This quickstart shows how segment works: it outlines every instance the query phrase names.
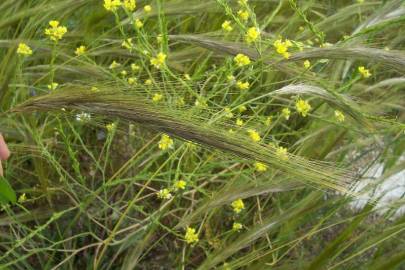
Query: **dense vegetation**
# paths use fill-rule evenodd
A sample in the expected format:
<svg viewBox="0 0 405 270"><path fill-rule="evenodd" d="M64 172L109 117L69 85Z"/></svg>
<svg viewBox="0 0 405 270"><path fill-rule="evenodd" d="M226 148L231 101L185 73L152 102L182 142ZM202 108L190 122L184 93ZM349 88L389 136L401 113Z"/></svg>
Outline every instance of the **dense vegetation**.
<svg viewBox="0 0 405 270"><path fill-rule="evenodd" d="M405 269L405 218L397 212L405 200L396 200L382 209L377 197L365 196L392 175L404 170L405 128L405 77L405 3L395 0L388 1L200 0L2 0L0 5L0 86L2 114L0 128L13 154L5 165L5 177L0 182L0 269ZM354 188L375 164L383 166L383 174L362 190ZM350 207L360 198L368 202L360 210Z"/></svg>

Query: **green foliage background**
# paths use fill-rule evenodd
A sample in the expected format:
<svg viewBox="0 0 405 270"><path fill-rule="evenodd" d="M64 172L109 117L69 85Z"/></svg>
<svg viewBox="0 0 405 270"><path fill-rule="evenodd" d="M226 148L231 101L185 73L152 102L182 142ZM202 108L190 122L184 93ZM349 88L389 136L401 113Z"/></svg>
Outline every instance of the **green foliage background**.
<svg viewBox="0 0 405 270"><path fill-rule="evenodd" d="M2 110L0 129L12 150L12 156L5 166L5 177L17 194L18 202L3 205L0 215L0 265L2 269L403 269L405 265L405 216L394 216L404 199L393 202L383 214L375 214L379 209L378 198L370 199L362 211L353 211L348 204L364 195L352 190L369 168L378 163L384 164L384 173L366 189L372 190L390 176L404 169L404 134L405 6L403 1L296 1L249 0L244 6L237 1L207 0L137 1L137 9L132 13L120 8L115 14L104 9L102 0L3 0L0 4L0 103ZM59 43L51 42L43 33L50 20L57 20L69 30ZM293 41L289 58L285 59L274 50L273 42L281 37ZM186 190L172 191L173 198L163 200L156 197L159 190L172 187L180 178L187 182ZM308 101L312 108L308 116L303 118L296 110L295 103L298 97ZM248 27L260 28L260 38L251 45L243 41ZM157 147L163 132L174 138L174 148L163 151ZM185 242L184 236L187 226L198 230L199 241L192 246ZM167 54L166 64L159 70L150 65L150 59L160 52ZM249 56L253 64L241 68L236 66L233 59L239 52ZM15 51L21 42L28 44L34 53L24 58ZM231 202L242 198L246 208L238 214L232 211ZM248 135L249 128L258 131L263 139L260 143L252 142ZM286 161L276 154L277 146L288 147L289 157ZM235 80L249 81L250 89L243 92L235 87ZM359 65L368 68L373 76L364 79L358 71ZM1 184L1 194L8 194L6 200L15 200L8 186ZM259 161L269 166L267 172L258 172L253 164ZM231 21L234 30L226 33L220 27L225 20ZM237 10L248 10L249 18L246 23L238 17ZM121 43L131 37L134 47L130 50L123 48ZM87 49L85 55L75 56L75 49L83 44ZM334 115L335 109L343 112L346 121L338 122ZM244 225L239 232L231 229L234 221ZM288 120L280 113L285 107L292 111ZM137 30L132 23L137 18L145 24ZM154 94L161 94L164 98L158 103L152 101ZM51 92L47 86L54 81L60 85ZM108 68L113 61L122 64L118 69ZM147 3L153 7L149 14L142 9ZM128 84L128 77L137 78L137 84ZM239 118L245 122L241 128L234 123ZM303 67L305 59L311 62L310 68ZM139 65L139 70L131 71L131 64ZM107 129L112 122L116 128Z"/></svg>

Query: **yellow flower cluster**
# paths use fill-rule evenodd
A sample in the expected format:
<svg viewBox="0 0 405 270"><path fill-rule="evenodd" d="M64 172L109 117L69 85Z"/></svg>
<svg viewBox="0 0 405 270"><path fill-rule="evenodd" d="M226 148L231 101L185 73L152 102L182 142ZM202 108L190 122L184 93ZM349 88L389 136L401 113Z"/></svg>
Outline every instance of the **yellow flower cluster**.
<svg viewBox="0 0 405 270"><path fill-rule="evenodd" d="M142 28L144 24L143 23L140 19L136 19L135 22L135 27L138 29Z"/></svg>
<svg viewBox="0 0 405 270"><path fill-rule="evenodd" d="M358 67L358 69L359 73L363 76L361 77L368 78L372 75L371 74L370 71L363 66L362 66Z"/></svg>
<svg viewBox="0 0 405 270"><path fill-rule="evenodd" d="M207 102L203 99L202 98L195 100L194 105L199 108L207 108L208 106Z"/></svg>
<svg viewBox="0 0 405 270"><path fill-rule="evenodd" d="M311 109L311 105L306 100L298 99L295 104L297 112L301 114L304 117L306 117Z"/></svg>
<svg viewBox="0 0 405 270"><path fill-rule="evenodd" d="M238 54L234 57L234 61L238 67L240 67L245 66L250 64L251 62L249 57L243 54L240 53Z"/></svg>
<svg viewBox="0 0 405 270"><path fill-rule="evenodd" d="M259 172L263 172L267 171L268 167L267 165L261 162L255 162L254 167L255 165L255 169Z"/></svg>
<svg viewBox="0 0 405 270"><path fill-rule="evenodd" d="M133 48L132 38L128 38L122 42L121 46L124 48L129 50Z"/></svg>
<svg viewBox="0 0 405 270"><path fill-rule="evenodd" d="M174 143L170 136L166 134L163 134L158 144L159 149L164 150L168 150L166 149L172 148Z"/></svg>
<svg viewBox="0 0 405 270"><path fill-rule="evenodd" d="M345 116L341 111L337 110L335 110L334 114L336 119L337 119L338 122L343 122L345 120Z"/></svg>
<svg viewBox="0 0 405 270"><path fill-rule="evenodd" d="M245 10L239 10L237 13L239 17L242 21L247 21L249 17L249 12Z"/></svg>
<svg viewBox="0 0 405 270"><path fill-rule="evenodd" d="M116 126L116 123L110 123L106 125L106 128L109 133L113 132L116 128L117 124Z"/></svg>
<svg viewBox="0 0 405 270"><path fill-rule="evenodd" d="M240 127L243 126L244 122L242 119L238 118L237 117L236 124L236 125Z"/></svg>
<svg viewBox="0 0 405 270"><path fill-rule="evenodd" d="M52 83L48 85L47 86L49 90L55 90L58 86L59 84L55 82Z"/></svg>
<svg viewBox="0 0 405 270"><path fill-rule="evenodd" d="M234 222L232 228L232 230L236 231L240 231L243 227L244 226L240 223L236 222Z"/></svg>
<svg viewBox="0 0 405 270"><path fill-rule="evenodd" d="M127 80L127 81L129 85L133 85L136 84L137 80L137 78L133 77L129 77Z"/></svg>
<svg viewBox="0 0 405 270"><path fill-rule="evenodd" d="M17 50L17 54L23 55L25 56L32 55L32 51L30 47L27 44L23 43L19 43Z"/></svg>
<svg viewBox="0 0 405 270"><path fill-rule="evenodd" d="M153 65L155 68L160 69L165 63L165 62L167 55L161 52L155 57L152 57L150 61L151 65Z"/></svg>
<svg viewBox="0 0 405 270"><path fill-rule="evenodd" d="M305 60L303 64L306 69L309 69L311 65L310 61L309 60Z"/></svg>
<svg viewBox="0 0 405 270"><path fill-rule="evenodd" d="M172 198L172 194L170 193L169 189L165 188L166 189L162 189L157 192L157 197L160 199L164 199L168 200L168 199Z"/></svg>
<svg viewBox="0 0 405 270"><path fill-rule="evenodd" d="M251 140L255 142L259 142L261 139L260 135L257 131L253 129L250 129L246 131L248 132L250 139L251 137Z"/></svg>
<svg viewBox="0 0 405 270"><path fill-rule="evenodd" d="M84 55L86 51L86 47L82 45L80 46L77 48L76 47L75 54L78 56Z"/></svg>
<svg viewBox="0 0 405 270"><path fill-rule="evenodd" d="M288 120L289 120L291 112L289 108L283 108L282 110L282 114L285 119Z"/></svg>
<svg viewBox="0 0 405 270"><path fill-rule="evenodd" d="M159 93L155 93L152 98L152 101L156 103L157 103L163 99L163 95Z"/></svg>
<svg viewBox="0 0 405 270"><path fill-rule="evenodd" d="M186 188L187 182L183 180L179 180L175 182L174 185L174 189L177 190L184 190Z"/></svg>
<svg viewBox="0 0 405 270"><path fill-rule="evenodd" d="M242 199L238 199L234 201L231 204L232 207L234 212L237 214L241 212L241 211L246 208L245 207L244 203Z"/></svg>
<svg viewBox="0 0 405 270"><path fill-rule="evenodd" d="M140 70L140 66L136 65L138 64L132 63L130 66L132 71L134 71L135 72Z"/></svg>
<svg viewBox="0 0 405 270"><path fill-rule="evenodd" d="M64 26L59 26L59 21L57 21L53 20L49 22L50 28L45 29L45 35L47 35L51 40L56 42L59 40L61 40L66 33L67 32L67 28Z"/></svg>
<svg viewBox="0 0 405 270"><path fill-rule="evenodd" d="M281 40L283 39L277 39L273 44L277 52L277 53L281 54L284 58L288 59L290 56L290 54L288 52L288 48L292 46L292 45L291 41L287 39L284 41Z"/></svg>
<svg viewBox="0 0 405 270"><path fill-rule="evenodd" d="M146 5L145 7L144 5L144 10L146 13L150 13L152 11L152 7L150 5Z"/></svg>
<svg viewBox="0 0 405 270"><path fill-rule="evenodd" d="M135 10L136 6L136 1L134 0L124 0L123 4L124 8L131 12Z"/></svg>
<svg viewBox="0 0 405 270"><path fill-rule="evenodd" d="M288 153L287 148L285 148L280 146L278 147L277 147L276 151L276 155L282 160L288 160Z"/></svg>
<svg viewBox="0 0 405 270"><path fill-rule="evenodd" d="M230 118L232 118L234 115L229 107L225 107L224 109L225 113L225 117Z"/></svg>
<svg viewBox="0 0 405 270"><path fill-rule="evenodd" d="M121 64L120 64L114 60L110 65L109 68L111 69L115 69L121 66Z"/></svg>
<svg viewBox="0 0 405 270"><path fill-rule="evenodd" d="M231 32L233 29L232 25L231 27L231 22L227 20L225 20L222 24L222 29L227 32Z"/></svg>
<svg viewBox="0 0 405 270"><path fill-rule="evenodd" d="M243 91L244 90L248 90L250 86L250 83L246 81L245 82L239 81L237 81L236 84L237 88Z"/></svg>
<svg viewBox="0 0 405 270"><path fill-rule="evenodd" d="M113 11L113 12L117 10L117 8L121 6L121 1L119 0L104 0L104 8L108 11ZM129 1L124 1L127 2Z"/></svg>
<svg viewBox="0 0 405 270"><path fill-rule="evenodd" d="M273 117L272 116L268 116L267 118L266 116L265 122L264 120L265 125L269 127L271 124L273 120Z"/></svg>
<svg viewBox="0 0 405 270"><path fill-rule="evenodd" d="M245 34L245 39L247 43L251 43L255 41L259 38L260 34L259 30L255 27L250 27L247 31L246 36Z"/></svg>
<svg viewBox="0 0 405 270"><path fill-rule="evenodd" d="M247 109L248 108L244 105L240 105L238 108L239 112L242 113L246 111Z"/></svg>
<svg viewBox="0 0 405 270"><path fill-rule="evenodd" d="M198 234L197 234L195 229L193 228L187 227L186 232L184 238L187 244L193 244L198 242L199 241Z"/></svg>

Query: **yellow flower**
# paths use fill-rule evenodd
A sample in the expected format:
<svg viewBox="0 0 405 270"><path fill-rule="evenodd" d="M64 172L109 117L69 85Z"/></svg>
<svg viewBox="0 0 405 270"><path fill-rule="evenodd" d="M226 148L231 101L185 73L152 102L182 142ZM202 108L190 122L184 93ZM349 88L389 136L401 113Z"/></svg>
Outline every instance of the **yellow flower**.
<svg viewBox="0 0 405 270"><path fill-rule="evenodd" d="M306 100L298 99L295 104L297 112L300 113L304 117L306 117L308 113L311 109L311 106Z"/></svg>
<svg viewBox="0 0 405 270"><path fill-rule="evenodd" d="M244 121L242 119L238 118L236 121L236 125L241 127L242 125L243 127Z"/></svg>
<svg viewBox="0 0 405 270"><path fill-rule="evenodd" d="M121 1L119 0L104 0L104 8L108 11L116 11L116 10L120 5L121 7Z"/></svg>
<svg viewBox="0 0 405 270"><path fill-rule="evenodd" d="M311 64L309 60L305 60L303 65L304 65L305 68L308 69L310 68Z"/></svg>
<svg viewBox="0 0 405 270"><path fill-rule="evenodd" d="M140 19L136 19L135 22L135 27L139 29L143 27L144 24L143 23Z"/></svg>
<svg viewBox="0 0 405 270"><path fill-rule="evenodd" d="M159 34L156 38L156 39L159 44L162 43L163 39L163 38L162 34Z"/></svg>
<svg viewBox="0 0 405 270"><path fill-rule="evenodd" d="M161 52L155 57L151 58L150 62L155 68L160 69L165 63L165 62L167 55Z"/></svg>
<svg viewBox="0 0 405 270"><path fill-rule="evenodd" d="M237 214L240 213L244 208L245 210L245 206L242 200L243 199L238 199L234 201L231 204L232 207L234 212Z"/></svg>
<svg viewBox="0 0 405 270"><path fill-rule="evenodd" d="M231 27L231 22L227 20L225 20L222 24L222 29L227 32L231 32L233 29L232 25Z"/></svg>
<svg viewBox="0 0 405 270"><path fill-rule="evenodd" d="M233 231L240 231L243 227L244 226L240 223L236 222L234 222L232 228Z"/></svg>
<svg viewBox="0 0 405 270"><path fill-rule="evenodd" d="M155 93L152 98L152 101L156 103L162 100L163 99L163 95L159 93Z"/></svg>
<svg viewBox="0 0 405 270"><path fill-rule="evenodd" d="M53 28L57 28L59 25L60 24L59 21L53 20L51 21L49 21L49 25Z"/></svg>
<svg viewBox="0 0 405 270"><path fill-rule="evenodd" d="M268 116L267 118L266 116L265 124L266 126L270 126L272 122L272 118L274 118L272 116Z"/></svg>
<svg viewBox="0 0 405 270"><path fill-rule="evenodd" d="M124 8L131 12L135 10L136 6L136 1L134 0L124 0L123 4Z"/></svg>
<svg viewBox="0 0 405 270"><path fill-rule="evenodd" d="M187 182L183 180L179 180L175 182L174 185L175 190L184 190L187 184Z"/></svg>
<svg viewBox="0 0 405 270"><path fill-rule="evenodd" d="M267 171L268 167L267 165L261 162L255 162L254 167L255 165L255 169L259 172L263 172Z"/></svg>
<svg viewBox="0 0 405 270"><path fill-rule="evenodd" d="M106 128L109 133L113 132L116 128L117 127L116 123L110 123L106 125Z"/></svg>
<svg viewBox="0 0 405 270"><path fill-rule="evenodd" d="M235 76L231 75L227 75L227 80L230 82L234 82L235 78Z"/></svg>
<svg viewBox="0 0 405 270"><path fill-rule="evenodd" d="M188 81L192 80L191 79L190 75L186 73L185 75L184 73L184 79Z"/></svg>
<svg viewBox="0 0 405 270"><path fill-rule="evenodd" d="M249 89L250 85L250 83L248 82L237 81L236 85L238 89L239 88L241 90L245 90Z"/></svg>
<svg viewBox="0 0 405 270"><path fill-rule="evenodd" d="M230 118L232 118L234 116L230 108L229 107L225 107L224 109L225 113L225 117Z"/></svg>
<svg viewBox="0 0 405 270"><path fill-rule="evenodd" d="M199 241L198 234L197 234L195 229L193 228L187 227L186 232L184 238L187 244L191 244L196 243Z"/></svg>
<svg viewBox="0 0 405 270"><path fill-rule="evenodd" d="M247 109L245 105L242 105L238 106L238 109L240 113L242 113L246 111Z"/></svg>
<svg viewBox="0 0 405 270"><path fill-rule="evenodd" d="M168 134L163 134L158 144L159 149L164 150L166 150L173 147L174 142L173 141Z"/></svg>
<svg viewBox="0 0 405 270"><path fill-rule="evenodd" d="M77 48L76 47L75 54L78 56L84 55L86 51L86 47L82 45L80 46Z"/></svg>
<svg viewBox="0 0 405 270"><path fill-rule="evenodd" d="M277 39L273 44L277 52L277 53L281 54L284 58L288 59L290 55L288 52L288 48L292 46L292 42L287 39L284 41L281 40L283 39Z"/></svg>
<svg viewBox="0 0 405 270"><path fill-rule="evenodd" d="M176 101L176 105L179 106L184 106L185 104L184 98L183 97L179 97Z"/></svg>
<svg viewBox="0 0 405 270"><path fill-rule="evenodd" d="M370 71L363 66L359 66L361 67L358 67L358 70L361 75L365 78L369 78L371 75Z"/></svg>
<svg viewBox="0 0 405 270"><path fill-rule="evenodd" d="M203 108L207 108L208 106L207 102L205 100L201 99L197 99L194 104L196 107Z"/></svg>
<svg viewBox="0 0 405 270"><path fill-rule="evenodd" d="M126 70L123 70L119 73L124 77L128 75L126 74L128 74Z"/></svg>
<svg viewBox="0 0 405 270"><path fill-rule="evenodd" d="M245 10L239 10L237 13L237 14L241 20L246 21L248 20L249 16L249 12Z"/></svg>
<svg viewBox="0 0 405 270"><path fill-rule="evenodd" d="M287 148L285 148L280 146L279 147L278 146L276 150L276 154L280 159L284 160L288 160L288 155Z"/></svg>
<svg viewBox="0 0 405 270"><path fill-rule="evenodd" d="M150 13L152 11L152 7L150 5L146 5L145 7L144 5L144 10L146 13Z"/></svg>
<svg viewBox="0 0 405 270"><path fill-rule="evenodd" d="M93 86L94 87L91 87L90 91L95 92L99 92L99 89L97 87Z"/></svg>
<svg viewBox="0 0 405 270"><path fill-rule="evenodd" d="M248 132L250 139L251 137L251 140L255 142L259 142L261 139L260 135L257 131L253 129L250 129L246 131Z"/></svg>
<svg viewBox="0 0 405 270"><path fill-rule="evenodd" d="M288 120L289 120L291 112L289 108L283 108L282 110L282 114L285 119Z"/></svg>
<svg viewBox="0 0 405 270"><path fill-rule="evenodd" d="M58 42L56 41L61 40L66 33L67 32L67 28L63 26L59 26L59 21L54 21L54 20L49 22L50 28L45 29L45 35L49 36L49 38L53 41Z"/></svg>
<svg viewBox="0 0 405 270"><path fill-rule="evenodd" d="M129 50L133 48L132 38L127 38L129 39L124 40L121 45L122 47L127 49Z"/></svg>
<svg viewBox="0 0 405 270"><path fill-rule="evenodd" d="M345 120L345 116L341 111L337 110L335 110L334 115L335 113L335 118L336 118L338 122L343 122Z"/></svg>
<svg viewBox="0 0 405 270"><path fill-rule="evenodd" d="M131 70L135 72L140 70L140 68L136 63L135 65L134 63L130 65L131 69Z"/></svg>
<svg viewBox="0 0 405 270"><path fill-rule="evenodd" d="M136 84L137 80L135 77L130 77L130 79L129 77L127 81L129 85L133 85Z"/></svg>
<svg viewBox="0 0 405 270"><path fill-rule="evenodd" d="M59 84L55 82L52 83L47 86L49 90L55 90L58 86Z"/></svg>
<svg viewBox="0 0 405 270"><path fill-rule="evenodd" d="M114 60L110 65L109 68L111 69L115 69L121 66L122 65L118 63Z"/></svg>
<svg viewBox="0 0 405 270"><path fill-rule="evenodd" d="M172 198L172 194L170 193L169 189L165 189L167 188L160 190L157 192L157 197L160 199L167 199L165 200Z"/></svg>
<svg viewBox="0 0 405 270"><path fill-rule="evenodd" d="M146 79L148 80L145 80L144 84L148 86L152 85L152 80L150 79Z"/></svg>
<svg viewBox="0 0 405 270"><path fill-rule="evenodd" d="M17 54L23 55L25 56L32 55L32 51L30 47L27 44L23 43L19 43L17 50Z"/></svg>
<svg viewBox="0 0 405 270"><path fill-rule="evenodd" d="M260 34L259 30L255 27L250 27L252 28L249 28L245 36L246 41L247 43L251 43L255 41L259 38Z"/></svg>
<svg viewBox="0 0 405 270"><path fill-rule="evenodd" d="M234 57L234 61L238 67L243 67L241 66L249 65L251 62L249 57L243 54L240 53L238 54Z"/></svg>
<svg viewBox="0 0 405 270"><path fill-rule="evenodd" d="M24 193L20 195L18 199L18 203L24 203L25 202L27 198L26 199L26 194Z"/></svg>

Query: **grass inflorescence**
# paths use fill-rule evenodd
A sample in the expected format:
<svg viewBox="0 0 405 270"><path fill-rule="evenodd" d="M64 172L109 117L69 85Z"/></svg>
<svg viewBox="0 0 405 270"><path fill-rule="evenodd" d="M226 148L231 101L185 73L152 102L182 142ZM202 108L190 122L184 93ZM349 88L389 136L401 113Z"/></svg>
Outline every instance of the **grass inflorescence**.
<svg viewBox="0 0 405 270"><path fill-rule="evenodd" d="M2 115L0 128L13 154L5 165L5 178L1 179L0 248L0 268L9 269L380 269L400 269L405 259L403 238L405 226L400 210L403 205L403 193L388 204L379 190L391 177L403 174L404 124L404 7L403 1L343 1L177 0L165 1L105 0L101 1L51 0L4 1L0 5L0 92Z"/></svg>

